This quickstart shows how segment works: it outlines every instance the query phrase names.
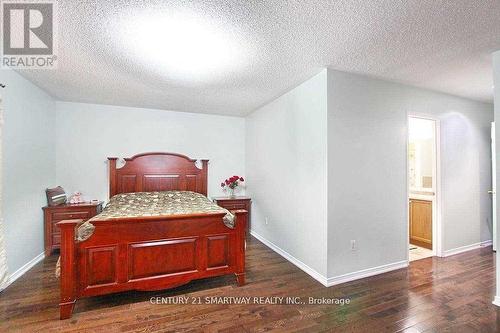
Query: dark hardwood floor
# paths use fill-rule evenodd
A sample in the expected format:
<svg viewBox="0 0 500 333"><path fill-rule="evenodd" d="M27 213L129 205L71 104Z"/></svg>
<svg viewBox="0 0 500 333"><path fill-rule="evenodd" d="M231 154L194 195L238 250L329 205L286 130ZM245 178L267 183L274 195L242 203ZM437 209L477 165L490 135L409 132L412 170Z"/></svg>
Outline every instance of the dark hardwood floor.
<svg viewBox="0 0 500 333"><path fill-rule="evenodd" d="M53 274L57 256L53 256L40 263L0 294L0 332L171 332L201 331L212 332L220 331L229 332L293 331L312 332L499 332L498 309L491 304L494 293L494 256L489 247L446 258L430 258L412 262L408 268L328 288L323 286L253 238L248 241L247 256L247 286L237 287L234 277L221 277L192 282L187 285L172 290L159 292L132 292L78 300L72 319L59 321L58 303L59 297L58 281ZM260 304L252 301L250 305L207 304L169 305L156 305L149 303L152 296L168 297L172 300L179 300L181 296L189 297L190 302L200 296L203 301L207 297L301 297L302 301L308 303L308 297L350 298L350 305L282 305ZM211 302L221 298L210 298Z"/></svg>

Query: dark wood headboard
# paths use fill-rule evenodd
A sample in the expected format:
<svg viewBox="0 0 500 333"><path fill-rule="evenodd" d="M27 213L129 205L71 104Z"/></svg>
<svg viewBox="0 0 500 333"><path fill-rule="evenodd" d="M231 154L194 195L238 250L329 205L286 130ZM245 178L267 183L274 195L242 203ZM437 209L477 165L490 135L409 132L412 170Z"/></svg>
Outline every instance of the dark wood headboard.
<svg viewBox="0 0 500 333"><path fill-rule="evenodd" d="M129 158L125 158L125 165L117 169L117 157L108 157L109 163L109 171L110 197L120 193L161 191L176 190L192 191L207 195L207 190L208 160L201 160L203 169L199 169L196 165L196 161L184 155L172 153L153 152L139 154Z"/></svg>

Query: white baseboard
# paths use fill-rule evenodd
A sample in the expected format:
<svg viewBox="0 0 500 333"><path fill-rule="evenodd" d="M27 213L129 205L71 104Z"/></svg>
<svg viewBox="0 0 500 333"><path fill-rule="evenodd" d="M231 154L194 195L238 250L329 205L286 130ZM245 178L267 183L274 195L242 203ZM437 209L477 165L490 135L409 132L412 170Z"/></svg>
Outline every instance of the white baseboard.
<svg viewBox="0 0 500 333"><path fill-rule="evenodd" d="M8 279L6 284L0 290L1 291L5 289L11 284L23 275L39 262L45 258L45 254L46 253L42 252L34 258L24 265L11 274L10 275Z"/></svg>
<svg viewBox="0 0 500 333"><path fill-rule="evenodd" d="M364 278L380 274L399 269L408 267L408 263L407 259L402 261L396 262L366 269L350 273L344 274L339 276L328 278L327 286L331 286Z"/></svg>
<svg viewBox="0 0 500 333"><path fill-rule="evenodd" d="M331 278L327 278L301 261L279 247L254 231L250 229L250 234L277 253L296 266L326 287L328 287L339 284L387 272L398 269L408 267L408 261L406 260L371 268L358 271Z"/></svg>
<svg viewBox="0 0 500 333"><path fill-rule="evenodd" d="M325 286L327 286L327 278L317 271L293 256L259 234L252 230L250 230L250 234L256 238L261 242L267 246L293 264L319 282Z"/></svg>
<svg viewBox="0 0 500 333"><path fill-rule="evenodd" d="M500 307L500 298L499 296L495 296L493 302L492 300L492 304L493 304Z"/></svg>
<svg viewBox="0 0 500 333"><path fill-rule="evenodd" d="M493 245L493 241L491 240L486 240L488 241L484 241L480 242L480 247L484 247L491 246Z"/></svg>
<svg viewBox="0 0 500 333"><path fill-rule="evenodd" d="M449 250L447 250L443 251L443 253L442 257L447 257L465 252L481 248L482 247L492 246L492 240L486 240L488 241L484 241L477 243L456 248Z"/></svg>

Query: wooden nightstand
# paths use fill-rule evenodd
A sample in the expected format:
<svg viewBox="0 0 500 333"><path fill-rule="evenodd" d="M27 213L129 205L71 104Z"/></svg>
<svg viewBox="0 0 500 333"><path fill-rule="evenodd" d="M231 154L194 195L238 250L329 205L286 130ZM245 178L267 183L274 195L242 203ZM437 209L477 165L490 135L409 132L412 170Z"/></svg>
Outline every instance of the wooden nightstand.
<svg viewBox="0 0 500 333"><path fill-rule="evenodd" d="M250 227L251 215L251 198L244 196L237 196L235 197L217 197L213 198L214 203L215 203L219 206L231 211L232 210L244 209L248 211L247 231Z"/></svg>
<svg viewBox="0 0 500 333"><path fill-rule="evenodd" d="M64 204L56 206L46 206L42 208L44 212L45 249L45 255L50 256L54 250L60 248L60 228L55 224L61 220L80 219L88 219L100 213L102 209L103 202L101 200L100 202L96 202L76 204Z"/></svg>

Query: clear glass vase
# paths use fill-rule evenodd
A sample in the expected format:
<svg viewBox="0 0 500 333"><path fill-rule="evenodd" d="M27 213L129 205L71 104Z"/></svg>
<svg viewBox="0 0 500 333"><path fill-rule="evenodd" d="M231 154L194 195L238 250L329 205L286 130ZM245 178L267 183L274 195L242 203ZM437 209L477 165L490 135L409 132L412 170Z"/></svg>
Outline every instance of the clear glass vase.
<svg viewBox="0 0 500 333"><path fill-rule="evenodd" d="M233 188L228 187L227 189L227 193L230 198L234 198L235 196L235 189Z"/></svg>

